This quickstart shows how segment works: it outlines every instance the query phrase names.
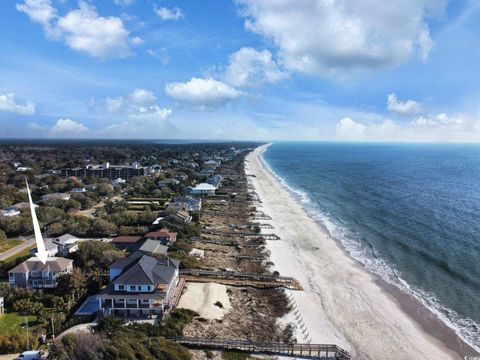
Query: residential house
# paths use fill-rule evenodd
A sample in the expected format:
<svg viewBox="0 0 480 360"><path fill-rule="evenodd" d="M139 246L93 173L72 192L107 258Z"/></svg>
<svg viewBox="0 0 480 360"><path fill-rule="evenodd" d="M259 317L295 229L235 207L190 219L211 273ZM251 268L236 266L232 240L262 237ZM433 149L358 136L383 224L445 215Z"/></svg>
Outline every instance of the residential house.
<svg viewBox="0 0 480 360"><path fill-rule="evenodd" d="M110 284L96 297L99 301L99 306L104 315L137 316L146 316L161 315L172 306L175 306L174 301L181 290L179 286L179 261L165 257L158 257L147 255L141 252L136 252L115 262L110 267Z"/></svg>
<svg viewBox="0 0 480 360"><path fill-rule="evenodd" d="M53 239L49 238L51 239L46 239L44 242L46 252L48 257L55 257L58 253L58 244L54 244L53 241ZM38 251L37 247L33 247L29 252L29 253L31 256L35 256L35 255Z"/></svg>
<svg viewBox="0 0 480 360"><path fill-rule="evenodd" d="M118 236L114 238L113 238L111 242L118 248L122 250L131 249L135 249L139 247L140 245L140 241L142 240L142 236Z"/></svg>
<svg viewBox="0 0 480 360"><path fill-rule="evenodd" d="M87 189L84 187L74 187L76 188L72 188L71 192L74 193L83 193L87 192Z"/></svg>
<svg viewBox="0 0 480 360"><path fill-rule="evenodd" d="M41 197L43 202L62 201L66 201L70 200L71 195L68 193L52 193L44 195Z"/></svg>
<svg viewBox="0 0 480 360"><path fill-rule="evenodd" d="M161 229L159 230L150 232L144 235L145 240L154 240L159 241L162 245L166 245L167 246L172 244L176 242L177 237L177 233L169 231L168 229Z"/></svg>
<svg viewBox="0 0 480 360"><path fill-rule="evenodd" d="M218 189L216 187L210 184L206 183L201 183L199 184L190 190L190 194L193 195L215 195L215 191Z"/></svg>
<svg viewBox="0 0 480 360"><path fill-rule="evenodd" d="M13 207L11 207L1 210L0 211L0 217L11 217L20 215L21 213L19 210Z"/></svg>
<svg viewBox="0 0 480 360"><path fill-rule="evenodd" d="M26 288L44 289L45 288L56 288L58 284L58 277L63 274L67 274L73 272L73 260L60 257L49 257L44 265L37 257L32 257L8 271L9 283L14 286Z"/></svg>
<svg viewBox="0 0 480 360"><path fill-rule="evenodd" d="M30 209L30 205L29 202L20 202L22 203L18 203L11 206L4 210L11 209L15 209L19 211L23 209ZM34 209L40 206L36 204L33 204Z"/></svg>
<svg viewBox="0 0 480 360"><path fill-rule="evenodd" d="M169 215L167 218L170 221L181 224L187 224L191 222L192 221L192 217L188 212L183 210L179 210Z"/></svg>
<svg viewBox="0 0 480 360"><path fill-rule="evenodd" d="M209 177L206 182L214 186L218 189L221 184L222 180L222 177L219 175L214 175L210 177Z"/></svg>
<svg viewBox="0 0 480 360"><path fill-rule="evenodd" d="M180 184L180 181L174 178L169 178L161 180L157 183L157 184L159 188L163 188L176 186L176 185Z"/></svg>
<svg viewBox="0 0 480 360"><path fill-rule="evenodd" d="M182 197L176 197L172 200L174 201L168 205L168 210L173 210L171 211L180 210L184 210L190 212L200 212L202 204L202 200L199 198L194 198L190 196L184 196Z"/></svg>
<svg viewBox="0 0 480 360"><path fill-rule="evenodd" d="M162 166L157 164L155 165L151 165L149 168L149 173L153 174L158 173L160 173L162 169L161 167Z"/></svg>
<svg viewBox="0 0 480 360"><path fill-rule="evenodd" d="M117 178L113 180L112 179L112 184L115 185L122 185L126 184L126 180L121 178Z"/></svg>
<svg viewBox="0 0 480 360"><path fill-rule="evenodd" d="M67 255L72 253L78 251L79 247L78 242L78 238L70 234L65 234L57 238L52 239L53 244L54 244L58 246L58 253L62 256L67 256Z"/></svg>

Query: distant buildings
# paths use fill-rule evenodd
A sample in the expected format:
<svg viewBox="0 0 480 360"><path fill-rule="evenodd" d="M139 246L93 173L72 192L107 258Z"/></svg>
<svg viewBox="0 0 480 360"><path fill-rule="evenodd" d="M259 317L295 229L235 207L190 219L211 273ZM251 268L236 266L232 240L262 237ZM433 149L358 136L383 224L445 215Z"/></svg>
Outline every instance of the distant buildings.
<svg viewBox="0 0 480 360"><path fill-rule="evenodd" d="M128 180L137 176L146 176L149 172L149 168L141 166L138 162L134 161L131 165L111 165L108 162L100 165L88 165L84 168L69 168L61 170L61 175L65 177L69 177L73 176L78 177L90 177L107 178L111 180L120 179Z"/></svg>
<svg viewBox="0 0 480 360"><path fill-rule="evenodd" d="M83 193L87 192L87 189L85 187L81 188L80 187L76 187L72 189L71 192L74 193Z"/></svg>
<svg viewBox="0 0 480 360"><path fill-rule="evenodd" d="M202 204L202 200L199 198L194 198L190 196L186 196L182 197L175 197L172 202L168 205L168 209L171 210L184 210L190 212L200 212Z"/></svg>
<svg viewBox="0 0 480 360"><path fill-rule="evenodd" d="M175 296L181 289L177 288L179 285L179 261L165 257L158 258L153 256L147 255L141 252L136 252L126 258L121 259L110 265L110 284L97 296L100 308L105 315L136 316L142 316L161 315L170 307Z"/></svg>
<svg viewBox="0 0 480 360"><path fill-rule="evenodd" d="M215 193L217 189L215 186L207 183L201 183L199 184L190 190L190 194L193 195L215 195Z"/></svg>
<svg viewBox="0 0 480 360"><path fill-rule="evenodd" d="M41 198L43 202L63 201L66 201L70 200L71 196L69 193L50 193L52 194L47 194L42 196Z"/></svg>
<svg viewBox="0 0 480 360"><path fill-rule="evenodd" d="M0 217L11 217L20 215L21 213L18 209L10 207L11 208L5 208L7 209L0 210Z"/></svg>
<svg viewBox="0 0 480 360"><path fill-rule="evenodd" d="M26 288L44 289L45 288L56 288L58 284L58 277L63 274L67 274L73 272L73 260L66 259L61 257L57 257L47 258L45 265L37 257L32 257L8 271L9 283L14 286Z"/></svg>
<svg viewBox="0 0 480 360"><path fill-rule="evenodd" d="M158 187L162 189L162 188L171 187L180 184L180 182L178 179L172 178L166 178L168 179L161 180L157 183Z"/></svg>

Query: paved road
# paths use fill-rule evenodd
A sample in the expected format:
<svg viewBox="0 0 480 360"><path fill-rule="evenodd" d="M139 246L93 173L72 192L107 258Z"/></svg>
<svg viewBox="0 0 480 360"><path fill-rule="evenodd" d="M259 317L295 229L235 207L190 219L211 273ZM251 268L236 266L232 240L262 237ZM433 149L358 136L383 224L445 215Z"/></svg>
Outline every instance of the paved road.
<svg viewBox="0 0 480 360"><path fill-rule="evenodd" d="M10 249L5 252L0 254L0 261L2 261L11 256L35 244L35 238L31 238L19 245ZM2 360L1 357L0 360Z"/></svg>

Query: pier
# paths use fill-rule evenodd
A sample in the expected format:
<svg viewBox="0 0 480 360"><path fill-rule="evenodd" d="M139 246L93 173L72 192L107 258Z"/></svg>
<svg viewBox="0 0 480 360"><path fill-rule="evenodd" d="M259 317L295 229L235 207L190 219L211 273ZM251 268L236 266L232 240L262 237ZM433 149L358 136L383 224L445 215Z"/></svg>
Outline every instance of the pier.
<svg viewBox="0 0 480 360"><path fill-rule="evenodd" d="M215 339L192 337L172 337L168 339L190 348L201 349L208 349L224 351L230 350L254 354L264 354L293 357L298 358L332 360L347 360L351 359L350 354L346 351L336 345L326 344L274 343L268 343L254 342L247 340L237 340Z"/></svg>

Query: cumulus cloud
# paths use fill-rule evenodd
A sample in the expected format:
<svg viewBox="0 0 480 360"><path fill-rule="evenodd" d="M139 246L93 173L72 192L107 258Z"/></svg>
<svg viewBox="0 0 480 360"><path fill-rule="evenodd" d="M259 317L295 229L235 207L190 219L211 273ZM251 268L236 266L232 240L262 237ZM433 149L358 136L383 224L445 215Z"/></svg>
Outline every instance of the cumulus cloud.
<svg viewBox="0 0 480 360"><path fill-rule="evenodd" d="M94 57L102 58L121 58L130 55L130 44L137 45L143 42L142 38L136 37L130 38L129 31L125 28L121 19L113 16L107 17L100 16L97 11L96 7L85 1L79 1L79 8L68 12L63 16L59 16L56 9L53 6L51 0L24 0L24 2L16 6L18 10L28 15L32 21L36 22L41 24L45 34L48 38L60 41L64 41L71 49L89 54Z"/></svg>
<svg viewBox="0 0 480 360"><path fill-rule="evenodd" d="M135 0L113 0L113 2L117 5L124 6L128 6L133 4Z"/></svg>
<svg viewBox="0 0 480 360"><path fill-rule="evenodd" d="M17 4L16 7L17 10L25 13L34 21L41 24L48 24L52 19L56 17L56 9L52 5L51 0L25 0L24 4Z"/></svg>
<svg viewBox="0 0 480 360"><path fill-rule="evenodd" d="M398 100L396 95L393 93L389 95L388 94L387 103L388 110L398 115L405 116L410 116L418 114L420 112L421 108L419 103L413 100L401 101Z"/></svg>
<svg viewBox="0 0 480 360"><path fill-rule="evenodd" d="M353 120L353 119L349 117L345 117L339 121L336 127L336 133L337 137L343 140L360 140L364 138L366 130L366 126Z"/></svg>
<svg viewBox="0 0 480 360"><path fill-rule="evenodd" d="M229 56L229 63L225 71L224 78L227 83L236 87L242 87L257 86L263 83L273 83L279 81L287 76L286 72L282 71L276 61L272 58L272 54L268 50L258 51L249 47L244 47Z"/></svg>
<svg viewBox="0 0 480 360"><path fill-rule="evenodd" d="M16 113L24 115L33 115L36 111L36 107L34 103L28 100L22 104L17 102L15 98L15 93L7 93L5 94L0 94L0 111L5 112L9 112Z"/></svg>
<svg viewBox="0 0 480 360"><path fill-rule="evenodd" d="M458 115L454 116L450 116L445 113L441 113L436 115L427 115L418 117L412 121L412 124L418 127L454 127L458 128L462 127L468 123L470 119L466 117Z"/></svg>
<svg viewBox="0 0 480 360"><path fill-rule="evenodd" d="M162 7L155 7L154 11L160 19L165 20L163 21L170 20L178 20L184 16L183 13L180 8L176 7L172 8Z"/></svg>
<svg viewBox="0 0 480 360"><path fill-rule="evenodd" d="M210 78L198 78L192 77L188 82L175 82L166 84L165 89L166 94L175 100L181 102L189 103L199 107L201 109L212 110L222 106L231 101L243 95L242 92L221 81Z"/></svg>
<svg viewBox="0 0 480 360"><path fill-rule="evenodd" d="M172 114L172 110L168 108L163 108L156 104L157 100L155 95L152 91L137 88L125 96L113 97L108 97L98 102L93 99L90 103L90 109L95 112L100 113L105 113L109 115L116 115L136 121L155 121L160 122L167 119Z"/></svg>
<svg viewBox="0 0 480 360"><path fill-rule="evenodd" d="M404 0L378 6L377 2L370 0L341 0L337 1L321 0L276 1L266 0L235 0L240 5L242 14L245 18L245 28L270 40L276 45L283 64L289 69L315 75L343 75L356 70L384 68L398 65L406 61L416 49L420 50L422 58L426 59L433 45L429 34L427 20L433 14L443 14L446 4L446 0Z"/></svg>
<svg viewBox="0 0 480 360"><path fill-rule="evenodd" d="M91 131L84 125L76 121L66 118L65 119L59 118L56 123L50 130L50 135L54 137L61 137L76 138L87 135Z"/></svg>

